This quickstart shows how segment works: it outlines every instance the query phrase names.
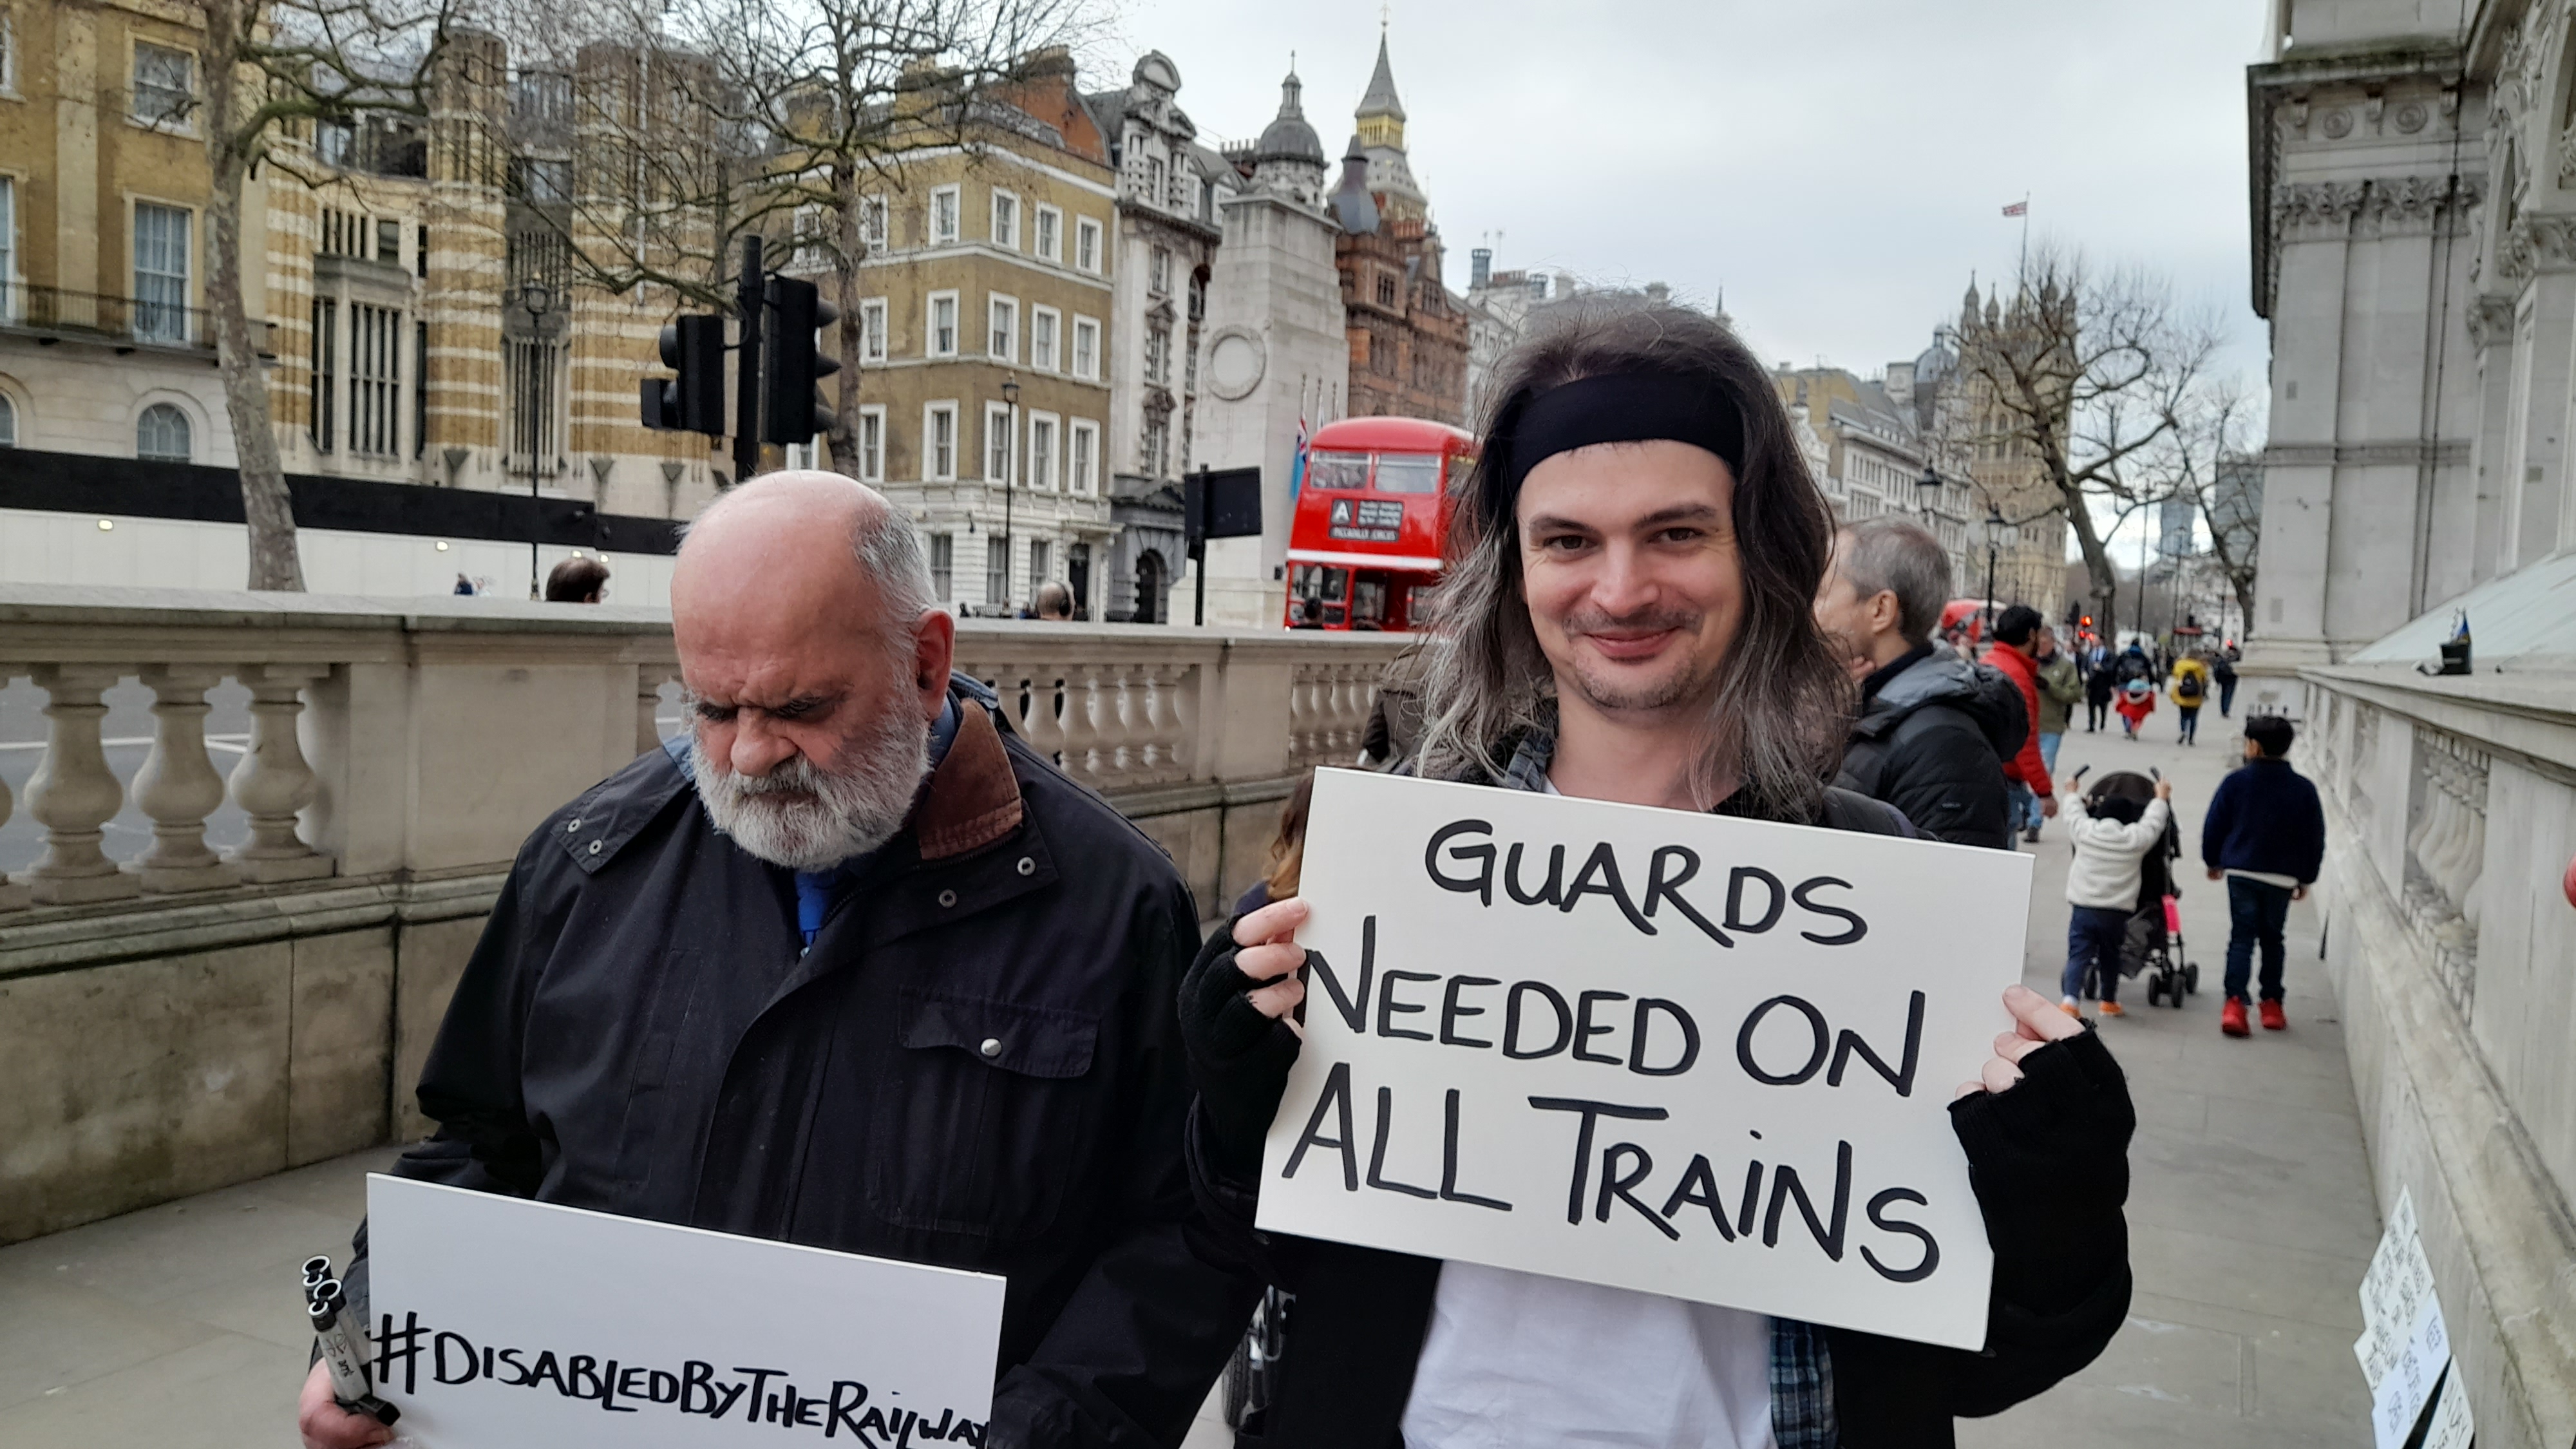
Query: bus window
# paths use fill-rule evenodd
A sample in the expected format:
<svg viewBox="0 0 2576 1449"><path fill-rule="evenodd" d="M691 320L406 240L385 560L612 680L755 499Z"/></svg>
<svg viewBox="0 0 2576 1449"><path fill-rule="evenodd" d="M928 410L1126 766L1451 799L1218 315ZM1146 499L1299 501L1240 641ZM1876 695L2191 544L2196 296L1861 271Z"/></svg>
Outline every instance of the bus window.
<svg viewBox="0 0 2576 1449"><path fill-rule="evenodd" d="M1382 623L1385 617L1386 585L1382 581L1364 580L1354 584L1351 607L1354 620Z"/></svg>
<svg viewBox="0 0 2576 1449"><path fill-rule="evenodd" d="M1356 490L1366 485L1368 455L1359 453L1327 452L1313 452L1308 455L1305 476L1306 486L1330 490Z"/></svg>
<svg viewBox="0 0 2576 1449"><path fill-rule="evenodd" d="M1408 494L1434 494L1439 488L1442 457L1438 455L1410 454L1380 454L1377 465L1376 490L1383 493Z"/></svg>
<svg viewBox="0 0 2576 1449"><path fill-rule="evenodd" d="M1338 604L1346 597L1346 589L1350 576L1350 570L1329 567L1322 570L1324 576L1323 599L1329 604ZM1340 611L1336 608L1330 611L1337 615Z"/></svg>

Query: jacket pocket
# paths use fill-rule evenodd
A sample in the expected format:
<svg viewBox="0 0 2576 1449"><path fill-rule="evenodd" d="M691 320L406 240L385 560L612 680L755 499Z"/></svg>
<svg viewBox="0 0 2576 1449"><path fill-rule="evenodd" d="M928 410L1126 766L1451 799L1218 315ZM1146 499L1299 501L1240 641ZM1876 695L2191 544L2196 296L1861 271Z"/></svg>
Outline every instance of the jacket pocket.
<svg viewBox="0 0 2576 1449"><path fill-rule="evenodd" d="M1034 1238L1054 1223L1071 1182L1092 1150L1093 1120L1101 1088L1092 1071L1100 1024L1097 1013L907 990L897 995L893 1049L876 1099L866 1175L870 1205L884 1220L899 1226L1006 1241Z"/></svg>

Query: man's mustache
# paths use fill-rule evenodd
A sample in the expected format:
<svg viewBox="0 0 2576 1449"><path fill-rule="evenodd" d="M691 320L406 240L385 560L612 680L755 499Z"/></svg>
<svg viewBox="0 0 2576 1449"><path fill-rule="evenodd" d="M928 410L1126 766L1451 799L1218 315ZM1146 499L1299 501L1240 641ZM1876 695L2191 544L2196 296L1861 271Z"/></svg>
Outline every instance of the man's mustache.
<svg viewBox="0 0 2576 1449"><path fill-rule="evenodd" d="M1658 608L1621 616L1594 609L1580 610L1565 617L1562 625L1570 635L1581 635L1609 633L1646 634L1670 630L1687 631L1696 628L1704 616L1698 611Z"/></svg>

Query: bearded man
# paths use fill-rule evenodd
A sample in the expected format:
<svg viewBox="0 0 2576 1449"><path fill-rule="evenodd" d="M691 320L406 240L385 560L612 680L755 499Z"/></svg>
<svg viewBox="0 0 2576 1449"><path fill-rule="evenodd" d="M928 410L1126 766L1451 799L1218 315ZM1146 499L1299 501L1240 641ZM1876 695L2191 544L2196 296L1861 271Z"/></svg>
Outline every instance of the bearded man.
<svg viewBox="0 0 2576 1449"><path fill-rule="evenodd" d="M1271 1449L1553 1449L1571 1443L1661 1449L1943 1449L1958 1415L1991 1414L2043 1390L2097 1355L2123 1321L2131 1287L2122 1213L2133 1112L2120 1070L2100 1041L2023 985L2003 995L2012 1025L1950 1108L1996 1257L1982 1354L1567 1279L1295 1237L1256 1228L1263 1144L1302 1041L1287 1019L1304 998L1303 898L1264 905L1210 939L1183 985L1183 1028L1200 1094L1192 1135L1192 1168L1213 1225L1296 1299L1270 1378L1263 1442ZM1483 451L1456 493L1418 770L1468 784L1883 834L1916 833L1891 807L1831 786L1854 690L1810 610L1830 560L1831 524L1768 372L1719 322L1687 309L1573 307L1554 317L1499 364ZM1503 956L1461 966L1506 979L1544 964Z"/></svg>
<svg viewBox="0 0 2576 1449"><path fill-rule="evenodd" d="M870 489L834 474L782 472L736 488L691 526L671 581L673 627L692 730L552 814L521 849L453 999L418 1088L438 1135L402 1158L399 1175L666 1222L1008 1276L989 1445L1175 1446L1246 1322L1258 1283L1202 1259L1181 1144L1189 1093L1174 1018L1174 989L1198 941L1193 900L1166 857L1131 825L1008 734L983 687L950 671L954 639L913 530ZM338 1410L319 1368L305 1386L300 1425L310 1447L382 1443L384 1427Z"/></svg>

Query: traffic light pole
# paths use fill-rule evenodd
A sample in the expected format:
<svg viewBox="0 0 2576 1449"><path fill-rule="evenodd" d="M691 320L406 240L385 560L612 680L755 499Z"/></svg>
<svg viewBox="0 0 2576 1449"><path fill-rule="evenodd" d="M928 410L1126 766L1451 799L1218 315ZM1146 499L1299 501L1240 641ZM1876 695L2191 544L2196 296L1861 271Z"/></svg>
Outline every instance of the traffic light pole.
<svg viewBox="0 0 2576 1449"><path fill-rule="evenodd" d="M742 267L737 297L739 324L736 413L733 451L736 485L748 480L758 470L761 429L761 336L764 295L761 238L747 235L742 241Z"/></svg>

